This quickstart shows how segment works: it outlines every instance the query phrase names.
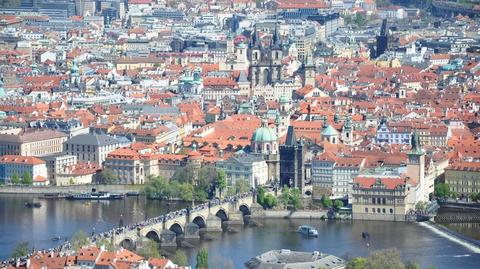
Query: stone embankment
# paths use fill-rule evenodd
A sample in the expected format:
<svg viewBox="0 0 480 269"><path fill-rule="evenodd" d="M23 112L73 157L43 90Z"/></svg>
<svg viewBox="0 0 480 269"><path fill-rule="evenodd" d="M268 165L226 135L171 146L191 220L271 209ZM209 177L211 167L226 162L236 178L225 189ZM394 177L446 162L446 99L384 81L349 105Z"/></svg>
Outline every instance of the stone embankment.
<svg viewBox="0 0 480 269"><path fill-rule="evenodd" d="M299 210L295 211L283 210L266 210L262 213L264 214L252 215L253 218L259 218L276 219L274 218L283 219L316 219L327 218L327 211L319 211Z"/></svg>
<svg viewBox="0 0 480 269"><path fill-rule="evenodd" d="M59 193L72 193L91 192L93 187L98 191L107 191L115 193L119 193L123 194L129 192L137 192L141 190L142 186L138 185L95 185L90 185L63 186L34 187L32 186L16 186L6 185L0 186L0 194L36 194Z"/></svg>

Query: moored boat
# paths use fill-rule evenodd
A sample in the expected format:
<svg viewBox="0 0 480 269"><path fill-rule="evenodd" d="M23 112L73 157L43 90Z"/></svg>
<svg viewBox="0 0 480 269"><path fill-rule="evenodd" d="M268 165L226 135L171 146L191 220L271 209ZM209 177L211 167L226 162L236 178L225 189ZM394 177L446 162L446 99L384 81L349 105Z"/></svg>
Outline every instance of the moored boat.
<svg viewBox="0 0 480 269"><path fill-rule="evenodd" d="M298 233L299 233L306 236L311 237L318 237L318 232L314 227L307 225L300 225L298 229Z"/></svg>
<svg viewBox="0 0 480 269"><path fill-rule="evenodd" d="M41 207L41 203L37 202L29 202L25 203L25 206L31 208L39 208Z"/></svg>
<svg viewBox="0 0 480 269"><path fill-rule="evenodd" d="M126 196L138 196L141 194L139 192L131 191L129 192L128 193L127 191Z"/></svg>
<svg viewBox="0 0 480 269"><path fill-rule="evenodd" d="M63 199L67 196L65 194L61 193L45 193L45 195L44 193L42 197L41 195L41 198L46 199Z"/></svg>
<svg viewBox="0 0 480 269"><path fill-rule="evenodd" d="M123 199L125 195L119 194L114 194L107 192L93 192L89 193L85 193L73 194L66 196L66 199L73 200L114 200Z"/></svg>

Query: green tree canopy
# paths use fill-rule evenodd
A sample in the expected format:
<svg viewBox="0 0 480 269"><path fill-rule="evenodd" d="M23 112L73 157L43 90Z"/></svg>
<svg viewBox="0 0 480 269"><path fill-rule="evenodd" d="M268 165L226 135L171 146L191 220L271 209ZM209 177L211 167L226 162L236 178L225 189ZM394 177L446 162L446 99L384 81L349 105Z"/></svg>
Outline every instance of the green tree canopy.
<svg viewBox="0 0 480 269"><path fill-rule="evenodd" d="M28 255L30 251L29 244L28 242L24 241L16 245L11 255L11 258L18 258L23 257Z"/></svg>
<svg viewBox="0 0 480 269"><path fill-rule="evenodd" d="M368 258L367 257L366 268L371 269L405 269L405 266L401 259L399 251L396 249L386 249L372 252Z"/></svg>
<svg viewBox="0 0 480 269"><path fill-rule="evenodd" d="M33 183L32 176L29 172L25 171L22 176L22 184L27 185L31 185Z"/></svg>
<svg viewBox="0 0 480 269"><path fill-rule="evenodd" d="M322 195L321 200L321 202L324 208L330 208L332 205L332 200L328 197L330 196L325 195Z"/></svg>
<svg viewBox="0 0 480 269"><path fill-rule="evenodd" d="M337 211L344 206L344 203L340 200L335 200L334 205L335 210L337 210Z"/></svg>
<svg viewBox="0 0 480 269"><path fill-rule="evenodd" d="M138 255L139 255L148 259L149 258L159 258L161 257L159 248L157 242L153 241L155 240L148 239L137 251Z"/></svg>
<svg viewBox="0 0 480 269"><path fill-rule="evenodd" d="M104 184L113 184L117 182L118 181L118 177L112 170L108 168L104 168L101 172L97 174L96 179L97 183Z"/></svg>
<svg viewBox="0 0 480 269"><path fill-rule="evenodd" d="M83 230L80 230L76 232L72 238L71 243L74 250L77 250L83 247L88 245L90 242L90 241L87 235Z"/></svg>
<svg viewBox="0 0 480 269"><path fill-rule="evenodd" d="M221 198L223 190L226 188L227 184L226 179L226 175L224 170L223 169L219 169L217 172L217 175L215 185L219 192L219 195Z"/></svg>
<svg viewBox="0 0 480 269"><path fill-rule="evenodd" d="M297 188L290 188L286 186L282 189L282 193L279 197L279 200L284 206L293 208L295 210L301 207L301 193L299 189Z"/></svg>
<svg viewBox="0 0 480 269"><path fill-rule="evenodd" d="M228 196L232 196L239 193L243 193L249 191L250 187L248 181L243 179L241 179L235 181L234 185L228 188L227 193Z"/></svg>
<svg viewBox="0 0 480 269"><path fill-rule="evenodd" d="M205 248L203 248L198 251L196 259L197 261L196 269L204 268L208 268L208 250Z"/></svg>
<svg viewBox="0 0 480 269"><path fill-rule="evenodd" d="M111 240L104 238L103 239L97 240L95 244L97 247L101 247L101 246L105 247L106 250L112 252L116 249L115 248Z"/></svg>
<svg viewBox="0 0 480 269"><path fill-rule="evenodd" d="M408 269L421 269L421 268L417 263L410 261L409 261L405 263L405 268Z"/></svg>
<svg viewBox="0 0 480 269"><path fill-rule="evenodd" d="M20 178L18 174L18 173L15 172L11 177L11 183L14 184L20 184L21 180L20 182Z"/></svg>
<svg viewBox="0 0 480 269"><path fill-rule="evenodd" d="M264 200L264 204L263 206L270 209L276 206L277 204L277 198L270 193L266 195Z"/></svg>
<svg viewBox="0 0 480 269"><path fill-rule="evenodd" d="M365 269L366 264L367 260L365 258L361 257L357 257L349 261L346 268L349 269Z"/></svg>
<svg viewBox="0 0 480 269"><path fill-rule="evenodd" d="M179 266L187 266L188 264L188 259L186 253L182 250L177 250L175 254L172 259L172 262Z"/></svg>
<svg viewBox="0 0 480 269"><path fill-rule="evenodd" d="M435 196L443 198L445 197L449 197L451 194L450 187L448 184L444 183L438 183L440 184L436 184L434 190Z"/></svg>
<svg viewBox="0 0 480 269"><path fill-rule="evenodd" d="M262 187L258 187L257 192L257 203L261 205L265 204L264 203L265 195L266 192L264 188Z"/></svg>

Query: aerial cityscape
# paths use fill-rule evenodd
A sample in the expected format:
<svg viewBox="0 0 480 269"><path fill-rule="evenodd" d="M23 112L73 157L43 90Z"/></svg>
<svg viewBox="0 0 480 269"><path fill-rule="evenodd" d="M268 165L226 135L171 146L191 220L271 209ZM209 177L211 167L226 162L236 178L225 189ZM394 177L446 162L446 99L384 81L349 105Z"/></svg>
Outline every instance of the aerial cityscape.
<svg viewBox="0 0 480 269"><path fill-rule="evenodd" d="M0 268L17 269L298 269L467 269L480 268L480 0L0 0Z"/></svg>

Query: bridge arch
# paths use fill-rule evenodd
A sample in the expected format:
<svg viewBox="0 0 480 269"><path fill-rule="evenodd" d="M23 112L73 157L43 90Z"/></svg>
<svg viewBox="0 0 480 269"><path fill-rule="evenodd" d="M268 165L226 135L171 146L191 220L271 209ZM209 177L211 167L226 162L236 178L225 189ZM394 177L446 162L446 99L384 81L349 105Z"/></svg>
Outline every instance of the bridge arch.
<svg viewBox="0 0 480 269"><path fill-rule="evenodd" d="M197 216L192 220L192 224L193 223L199 226L199 228L206 228L207 226L206 221L204 217L200 215Z"/></svg>
<svg viewBox="0 0 480 269"><path fill-rule="evenodd" d="M225 209L221 208L216 212L215 216L219 217L222 221L228 221L228 214L227 214Z"/></svg>
<svg viewBox="0 0 480 269"><path fill-rule="evenodd" d="M170 227L169 230L175 233L177 236L184 233L183 229L181 225L178 223L177 222L173 223Z"/></svg>
<svg viewBox="0 0 480 269"><path fill-rule="evenodd" d="M135 250L135 241L133 239L126 237L128 238L124 238L120 243L120 246L124 248L132 251Z"/></svg>
<svg viewBox="0 0 480 269"><path fill-rule="evenodd" d="M240 205L239 209L245 217L246 214L247 215L251 215L251 211L249 206L245 204L241 204L243 205Z"/></svg>
<svg viewBox="0 0 480 269"><path fill-rule="evenodd" d="M150 230L150 231L146 233L145 237L147 237L149 239L153 240L158 243L159 241L160 243L160 235L157 231L153 230Z"/></svg>

